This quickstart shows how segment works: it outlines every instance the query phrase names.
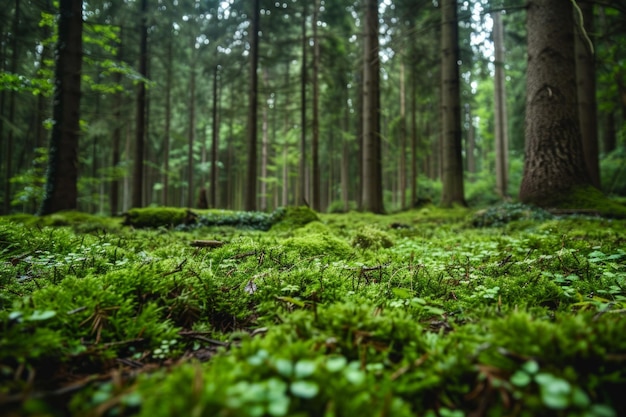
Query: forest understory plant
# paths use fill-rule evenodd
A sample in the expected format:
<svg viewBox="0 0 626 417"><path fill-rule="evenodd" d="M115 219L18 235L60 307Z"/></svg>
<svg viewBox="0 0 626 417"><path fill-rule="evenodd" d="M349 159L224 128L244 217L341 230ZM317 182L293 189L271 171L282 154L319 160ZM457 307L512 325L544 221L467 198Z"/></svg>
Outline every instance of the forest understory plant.
<svg viewBox="0 0 626 417"><path fill-rule="evenodd" d="M134 229L122 226L83 229L75 225L44 226L25 218L0 219L0 403L6 411L23 415L164 415L181 414L263 416L327 415L532 416L620 416L626 411L620 398L626 385L624 362L626 355L626 263L624 221L588 216L557 216L525 206L510 205L479 212L459 208L454 214L430 206L393 215L324 214L303 222L289 221L265 231L229 224L232 213L226 213L223 227L214 212L210 225L178 228ZM193 246L198 239L222 242L213 248Z"/></svg>

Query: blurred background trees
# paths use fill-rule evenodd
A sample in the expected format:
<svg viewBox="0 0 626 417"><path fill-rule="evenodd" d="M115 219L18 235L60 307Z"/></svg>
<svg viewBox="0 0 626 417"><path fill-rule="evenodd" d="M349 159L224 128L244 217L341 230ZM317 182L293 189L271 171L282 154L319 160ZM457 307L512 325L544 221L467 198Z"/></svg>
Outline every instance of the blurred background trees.
<svg viewBox="0 0 626 417"><path fill-rule="evenodd" d="M377 2L377 52L371 68L378 74L377 100L366 100L366 72L367 0L300 0L258 1L258 49L253 47L252 2L241 0L85 0L83 6L83 53L78 154L77 209L113 215L138 205L198 206L202 192L209 207L270 210L278 206L306 203L322 211L343 211L355 208L392 211L412 207L425 201L441 202L445 161L441 79L442 1L386 0ZM517 197L523 172L526 90L526 8L522 0L457 0L459 111L460 149L465 202L473 206ZM0 203L1 212L35 212L42 203L53 119L52 108L58 9L51 0L10 0L0 6ZM583 148L590 165L596 157L599 185L605 193L626 196L626 1L581 2L586 32L593 45L592 65L597 113L580 131L591 132L591 146ZM379 152L380 172L363 158L369 148ZM366 118L379 119L372 135ZM494 34L494 15L504 29ZM251 66L258 52L256 70Z"/></svg>

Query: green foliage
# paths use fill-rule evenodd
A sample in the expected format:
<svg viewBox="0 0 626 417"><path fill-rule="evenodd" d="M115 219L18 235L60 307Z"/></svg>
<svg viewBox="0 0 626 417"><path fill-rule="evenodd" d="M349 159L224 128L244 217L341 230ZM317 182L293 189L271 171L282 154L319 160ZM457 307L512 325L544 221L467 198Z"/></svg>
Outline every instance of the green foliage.
<svg viewBox="0 0 626 417"><path fill-rule="evenodd" d="M161 230L117 228L81 230L76 225L93 220L75 213L60 213L59 219L18 216L0 219L0 392L10 398L6 411L31 415L69 413L73 415L175 415L310 416L344 415L465 416L482 407L485 415L619 416L626 412L621 397L626 386L626 373L621 365L626 347L626 253L623 247L624 220L583 217L555 217L526 206L510 204L491 208L477 216L464 207L446 211L432 206L388 216L352 212L348 215L325 214L299 228L304 212L294 209L288 222L267 231L237 229L232 223L218 224L221 212L201 212L216 222L200 227ZM62 397L37 397L39 391L53 392L67 375L82 381L86 374L93 375L91 382ZM223 244L215 249L190 247L189 240L217 235ZM479 219L484 227L472 227L471 219ZM109 378L112 369L122 377Z"/></svg>
<svg viewBox="0 0 626 417"><path fill-rule="evenodd" d="M540 208L519 203L504 203L476 212L472 219L472 224L477 227L501 227L513 221L526 220L547 220L553 218L552 214Z"/></svg>
<svg viewBox="0 0 626 417"><path fill-rule="evenodd" d="M294 230L306 225L311 222L319 221L319 218L316 212L311 209L307 206L291 206L284 209L284 213L277 218L278 222L271 228L276 231Z"/></svg>
<svg viewBox="0 0 626 417"><path fill-rule="evenodd" d="M147 208L134 208L129 210L125 215L124 225L131 226L138 228L150 228L167 227L172 228L193 220L190 214L189 210L183 208L165 207L149 207Z"/></svg>

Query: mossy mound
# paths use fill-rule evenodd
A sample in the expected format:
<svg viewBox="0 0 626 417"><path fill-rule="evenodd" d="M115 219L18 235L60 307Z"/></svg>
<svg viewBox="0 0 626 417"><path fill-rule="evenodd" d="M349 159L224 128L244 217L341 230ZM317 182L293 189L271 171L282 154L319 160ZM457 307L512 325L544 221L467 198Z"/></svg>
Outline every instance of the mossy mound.
<svg viewBox="0 0 626 417"><path fill-rule="evenodd" d="M570 189L560 193L556 193L542 201L533 202L537 205L555 214L583 214L614 218L626 218L626 205L622 204L615 200L608 198L599 190L591 186L575 186Z"/></svg>
<svg viewBox="0 0 626 417"><path fill-rule="evenodd" d="M202 227L220 227L224 226L242 229L257 230L266 231L270 229L274 223L284 215L284 209L278 207L274 212L270 213L255 211L238 211L214 210L203 212L198 216L197 221L193 226Z"/></svg>
<svg viewBox="0 0 626 417"><path fill-rule="evenodd" d="M304 226L311 222L320 221L318 214L307 206L292 206L284 208L281 216L276 218L277 222L272 227L272 231L287 231L296 229Z"/></svg>
<svg viewBox="0 0 626 417"><path fill-rule="evenodd" d="M552 219L554 216L546 210L533 206L520 203L503 203L477 212L473 215L471 222L474 227L499 227L507 224L513 221L524 220L545 220Z"/></svg>
<svg viewBox="0 0 626 417"><path fill-rule="evenodd" d="M134 208L125 213L124 225L140 228L174 227L181 224L186 224L195 222L196 215L187 209L170 207L150 207L146 208Z"/></svg>
<svg viewBox="0 0 626 417"><path fill-rule="evenodd" d="M355 248L364 249L373 249L388 248L394 245L393 237L388 233L374 226L367 225L358 229L352 239L352 244Z"/></svg>
<svg viewBox="0 0 626 417"><path fill-rule="evenodd" d="M111 231L115 231L119 229L121 225L119 219L90 214L77 211L62 211L50 215L40 216L25 214L16 214L3 217L7 220L27 226L42 227L70 227L78 232L88 233L99 230Z"/></svg>
<svg viewBox="0 0 626 417"><path fill-rule="evenodd" d="M296 251L301 256L309 257L320 256L328 256L342 259L348 257L352 251L350 245L344 240L333 234L330 228L319 222L312 222L302 228L301 232L296 236L285 239L282 244L285 249Z"/></svg>

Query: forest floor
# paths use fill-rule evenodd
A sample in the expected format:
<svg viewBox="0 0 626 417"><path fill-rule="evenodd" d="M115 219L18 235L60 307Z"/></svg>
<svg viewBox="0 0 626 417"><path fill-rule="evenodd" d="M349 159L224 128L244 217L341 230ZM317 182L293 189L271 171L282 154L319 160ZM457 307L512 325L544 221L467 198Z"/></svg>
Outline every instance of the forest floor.
<svg viewBox="0 0 626 417"><path fill-rule="evenodd" d="M13 416L432 416L626 416L626 221L583 215L557 215L518 204L508 204L479 211L460 208L442 210L431 206L391 215L358 213L318 215L304 208L291 208L270 214L215 211L200 212L191 217L184 210L146 209L129 213L124 227L121 220L68 212L47 217L15 216L0 218L0 415Z"/></svg>

